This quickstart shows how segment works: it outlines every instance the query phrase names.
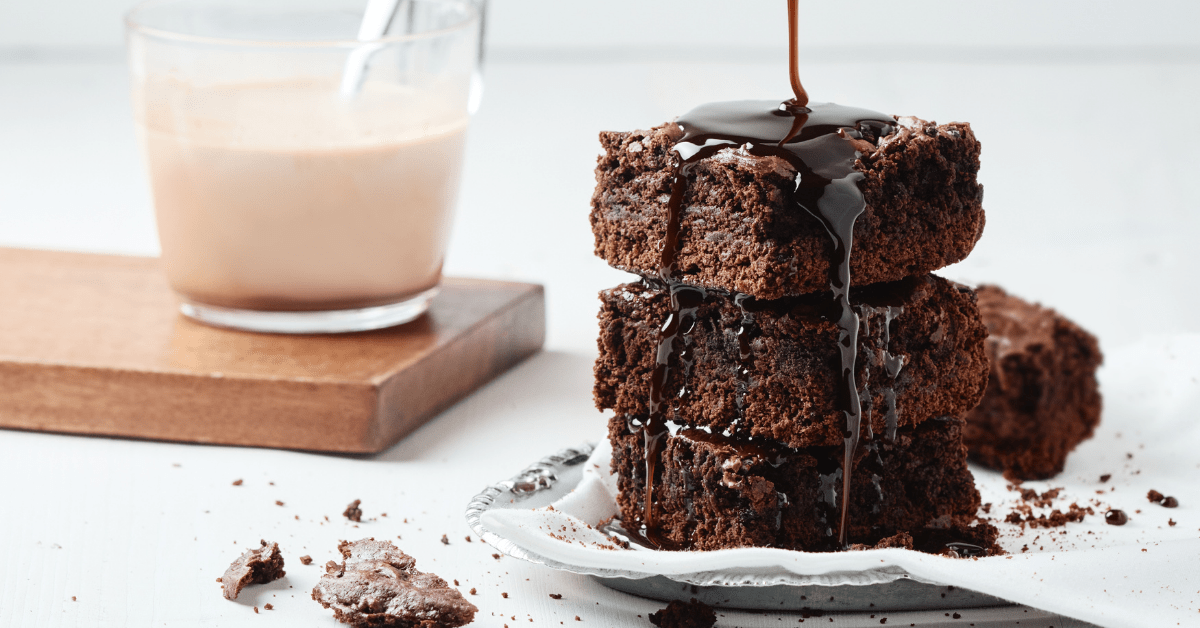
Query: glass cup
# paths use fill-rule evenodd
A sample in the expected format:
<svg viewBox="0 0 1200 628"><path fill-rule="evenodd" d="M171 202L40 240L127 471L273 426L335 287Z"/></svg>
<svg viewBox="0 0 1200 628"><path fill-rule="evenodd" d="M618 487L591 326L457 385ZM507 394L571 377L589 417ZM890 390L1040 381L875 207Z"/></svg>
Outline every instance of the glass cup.
<svg viewBox="0 0 1200 628"><path fill-rule="evenodd" d="M135 7L126 18L136 128L150 175L163 262L169 283L181 298L181 312L195 319L220 326L279 333L330 333L375 329L407 322L422 314L436 293L460 181L470 108L478 103L480 16L476 3L441 0L401 0L384 37L366 43L356 40L367 0L157 0Z"/></svg>

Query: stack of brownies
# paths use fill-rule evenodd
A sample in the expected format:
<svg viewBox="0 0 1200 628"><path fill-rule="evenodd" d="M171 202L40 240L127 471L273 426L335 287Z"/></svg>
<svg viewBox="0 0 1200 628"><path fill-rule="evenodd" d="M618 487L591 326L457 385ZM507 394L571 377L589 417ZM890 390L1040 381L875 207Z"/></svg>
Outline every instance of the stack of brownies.
<svg viewBox="0 0 1200 628"><path fill-rule="evenodd" d="M968 466L961 418L978 403L988 382L987 333L972 290L931 273L968 256L983 231L982 187L977 181L980 146L967 123L936 124L902 117L876 135L856 139L855 177L866 207L854 223L849 301L858 319L854 376L862 421L855 448L848 448L843 332L832 304L830 277L838 262L829 227L797 206L798 173L785 159L754 154L733 143L680 170L676 147L684 131L674 122L646 131L603 133L591 217L597 255L615 267L641 275L642 280L603 291L594 392L598 408L615 410L609 429L623 527L663 548L701 550L748 546L824 551L860 547L908 547L941 553L974 554L991 552L996 531L975 518L981 502ZM655 412L670 426L647 451L647 423ZM661 254L668 241L674 242L673 277L663 281ZM842 466L848 450L853 452L847 501ZM682 285L693 290L684 310L674 293ZM671 327L675 346L664 350L664 330ZM680 195L672 219L672 194Z"/></svg>

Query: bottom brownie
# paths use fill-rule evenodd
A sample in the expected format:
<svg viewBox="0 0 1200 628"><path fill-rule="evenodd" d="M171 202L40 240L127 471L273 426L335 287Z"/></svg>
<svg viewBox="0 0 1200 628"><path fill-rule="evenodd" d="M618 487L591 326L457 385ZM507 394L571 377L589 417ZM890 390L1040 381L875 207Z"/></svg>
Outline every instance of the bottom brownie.
<svg viewBox="0 0 1200 628"><path fill-rule="evenodd" d="M772 441L732 438L687 427L667 437L653 491L654 527L644 532L668 548L706 550L751 546L766 546L807 551L835 551L839 527L842 448L834 447L792 449ZM903 547L962 555L983 555L996 552L994 527L975 521L981 500L966 462L961 420L949 417L898 430L894 440L882 438L860 447L852 478L848 536L852 548ZM613 448L612 469L618 480L618 503L626 530L644 528L645 461L643 436L638 421L614 416L608 429Z"/></svg>
<svg viewBox="0 0 1200 628"><path fill-rule="evenodd" d="M978 290L978 305L989 331L987 347L991 370L984 398L976 408L965 416L967 423L964 435L971 457L1012 477L1022 479L1048 479L1062 471L1067 455L1082 441L1091 436L1100 419L1102 401L1095 373L1103 358L1095 337L1054 311L1019 299L994 286L981 286Z"/></svg>

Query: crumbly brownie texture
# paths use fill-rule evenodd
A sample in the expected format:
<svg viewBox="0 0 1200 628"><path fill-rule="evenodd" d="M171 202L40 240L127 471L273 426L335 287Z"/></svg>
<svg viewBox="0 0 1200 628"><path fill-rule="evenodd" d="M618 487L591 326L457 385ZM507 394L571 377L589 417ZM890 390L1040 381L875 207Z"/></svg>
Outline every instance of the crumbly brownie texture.
<svg viewBox="0 0 1200 628"><path fill-rule="evenodd" d="M342 541L338 547L345 560L340 564L329 561L326 571L312 591L312 598L326 608L332 608L338 621L357 627L433 628L450 628L466 625L472 621L478 609L437 575L418 571L412 558L387 541L378 541L371 538L352 542Z"/></svg>
<svg viewBox="0 0 1200 628"><path fill-rule="evenodd" d="M284 577L284 560L277 543L260 540L261 548L248 550L231 563L221 579L224 598L235 601L242 590L250 584L265 584Z"/></svg>
<svg viewBox="0 0 1200 628"><path fill-rule="evenodd" d="M648 618L651 624L660 628L712 628L716 622L716 614L711 607L693 598L690 602L675 600L669 602L668 606L656 612L650 614Z"/></svg>
<svg viewBox="0 0 1200 628"><path fill-rule="evenodd" d="M822 224L794 203L795 170L779 157L755 157L738 148L729 148L699 162L689 173L679 240L679 280L689 284L726 289L768 299L828 290L834 243ZM914 118L900 118L896 132L879 140L879 146L862 154L854 167L866 176L860 183L867 207L855 224L851 264L852 283L862 286L927 273L966 258L983 232L982 186L976 181L980 147L968 123L937 125ZM604 154L599 157L590 217L597 255L615 267L650 276L658 271L673 175L670 151L681 135L677 124L669 123L647 131L600 133Z"/></svg>
<svg viewBox="0 0 1200 628"><path fill-rule="evenodd" d="M973 458L986 465L1003 471L1007 476L1029 480L1051 478L1062 471L1068 454L1082 441L1090 437L1100 419L1102 401L1095 373L1103 358L1094 336L1052 310L1020 299L995 286L981 286L978 290L978 305L990 334L986 344L991 366L990 377L983 400L966 418L965 441Z"/></svg>
<svg viewBox="0 0 1200 628"><path fill-rule="evenodd" d="M697 323L684 338L690 347L690 367L676 354L664 397L674 400L665 419L746 437L768 438L793 447L842 444L845 418L837 402L840 390L837 324L819 314L831 300L826 294L746 304L751 313L749 359L741 360L738 333L744 313L729 296L711 292L696 313ZM976 405L986 385L988 364L984 348L985 330L971 290L930 274L902 281L859 289L854 294L861 315L866 315L860 336L857 383L863 392L864 417L869 417L875 433L886 433L889 388L895 394L898 426L911 426L931 417L960 415ZM650 378L655 363L658 334L671 309L669 293L644 281L603 291L594 394L597 407L624 415L647 416ZM883 366L885 351L905 361L894 380ZM879 304L904 306L888 327L890 338L884 343L886 317Z"/></svg>
<svg viewBox="0 0 1200 628"><path fill-rule="evenodd" d="M793 450L769 442L714 436L698 430L684 430L666 438L654 497L657 531L680 549L710 550L750 546L768 546L807 551L833 550L838 527L838 508L821 500L828 491L841 491L840 446ZM962 420L948 418L929 420L916 427L900 429L895 440L877 439L877 454L872 447L860 446L851 487L849 540L858 547L911 547L940 553L949 541L966 542L994 552L995 529L985 523L975 524L980 497L966 463L966 450L961 441ZM618 502L625 527L637 529L643 522L645 474L643 435L630 430L627 420L617 416L609 422L609 434L613 447L612 470L618 479ZM928 548L928 540L945 537L940 547ZM873 477L878 477L879 489L874 488Z"/></svg>

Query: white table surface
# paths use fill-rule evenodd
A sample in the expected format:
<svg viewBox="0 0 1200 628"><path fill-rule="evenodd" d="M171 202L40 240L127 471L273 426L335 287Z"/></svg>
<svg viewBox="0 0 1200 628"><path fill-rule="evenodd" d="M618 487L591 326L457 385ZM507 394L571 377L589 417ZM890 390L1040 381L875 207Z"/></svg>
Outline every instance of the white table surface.
<svg viewBox="0 0 1200 628"><path fill-rule="evenodd" d="M462 197L447 266L447 273L541 282L547 287L547 348L380 456L356 457L0 431L0 626L335 626L332 615L307 597L339 539L390 538L418 560L418 566L477 589L478 626L560 625L649 626L643 616L663 605L613 592L587 579L503 558L475 539L470 543L461 511L478 490L565 446L603 437L605 418L592 407L590 390L598 290L628 278L592 257L587 216L599 130L648 128L708 100L788 96L782 63L568 63L496 62L487 67L487 93L471 132ZM1166 58L1157 63L929 63L821 63L804 68L804 80L815 98L941 121L970 120L982 142L988 225L972 257L942 274L968 282L992 282L1057 308L1090 329L1110 348L1156 333L1200 330L1195 269L1200 262L1200 192L1193 111L1200 98L1200 65ZM133 136L124 65L117 57L88 62L0 63L0 245L153 255L157 247L147 185ZM287 579L247 590L236 604L223 600L214 581L234 557L263 538L280 542L287 561ZM1082 626L1032 609L963 610L960 621L935 613L891 614L888 625L1017 625ZM798 615L728 613L718 626L795 626ZM355 527L339 515L352 499L360 499L367 520ZM865 615L841 615L830 626L879 625ZM312 554L314 565L299 565L301 554Z"/></svg>

